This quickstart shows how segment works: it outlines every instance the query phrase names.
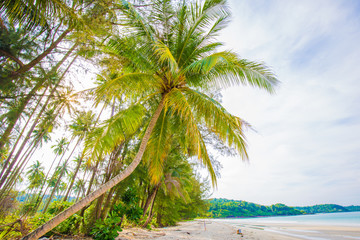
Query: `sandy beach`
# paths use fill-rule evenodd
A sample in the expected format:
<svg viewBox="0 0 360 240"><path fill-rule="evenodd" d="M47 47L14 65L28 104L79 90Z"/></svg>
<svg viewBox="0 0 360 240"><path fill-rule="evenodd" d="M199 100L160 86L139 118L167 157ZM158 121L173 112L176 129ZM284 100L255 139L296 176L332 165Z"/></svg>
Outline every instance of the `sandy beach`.
<svg viewBox="0 0 360 240"><path fill-rule="evenodd" d="M124 229L116 240L145 239L170 240L197 239L202 240L208 239L221 240L233 240L237 239L250 240L284 240L307 239L321 240L344 239L360 239L360 229L356 227L324 226L297 225L293 224L274 224L258 225L250 223L239 227L216 220L194 220L196 221L182 222L177 226L173 227L157 229L150 231L142 229L133 228L129 229ZM237 235L237 229L241 229L243 236Z"/></svg>

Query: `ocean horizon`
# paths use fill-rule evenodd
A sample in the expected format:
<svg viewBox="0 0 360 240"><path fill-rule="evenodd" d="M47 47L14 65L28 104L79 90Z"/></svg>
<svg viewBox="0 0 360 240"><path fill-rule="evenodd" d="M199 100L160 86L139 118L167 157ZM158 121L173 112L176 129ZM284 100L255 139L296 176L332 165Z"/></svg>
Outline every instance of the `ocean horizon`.
<svg viewBox="0 0 360 240"><path fill-rule="evenodd" d="M338 212L336 213L329 213L313 214L290 216L276 216L266 217L244 218L214 219L216 221L236 226L240 229L244 227L247 228L267 231L291 237L294 239L319 240L338 240L342 239L346 240L355 239L360 239L360 212Z"/></svg>
<svg viewBox="0 0 360 240"><path fill-rule="evenodd" d="M216 219L218 220L230 223L231 224L245 224L249 222L254 223L275 223L298 224L310 224L325 225L348 226L360 227L360 212L338 212L334 213L326 213L310 214L290 216L280 216L258 217L240 218L236 218Z"/></svg>

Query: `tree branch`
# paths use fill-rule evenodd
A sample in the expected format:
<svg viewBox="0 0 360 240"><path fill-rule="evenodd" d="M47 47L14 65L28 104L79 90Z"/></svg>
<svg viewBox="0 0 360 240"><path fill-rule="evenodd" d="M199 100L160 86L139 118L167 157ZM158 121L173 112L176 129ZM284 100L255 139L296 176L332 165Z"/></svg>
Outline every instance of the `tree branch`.
<svg viewBox="0 0 360 240"><path fill-rule="evenodd" d="M16 57L14 56L10 53L1 49L0 50L0 54L1 54L6 57L11 59L17 63L20 67L23 67L24 65L21 60L20 60Z"/></svg>

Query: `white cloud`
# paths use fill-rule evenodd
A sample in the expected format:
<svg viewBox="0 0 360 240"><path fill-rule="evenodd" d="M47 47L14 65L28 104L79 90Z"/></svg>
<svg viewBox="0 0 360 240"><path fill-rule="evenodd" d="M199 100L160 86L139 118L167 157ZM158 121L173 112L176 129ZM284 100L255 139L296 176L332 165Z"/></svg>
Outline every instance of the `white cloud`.
<svg viewBox="0 0 360 240"><path fill-rule="evenodd" d="M229 46L247 59L264 61L273 68L282 83L276 95L271 96L262 91L249 88L232 88L224 91L224 106L232 113L243 118L252 124L258 133L248 133L250 164L244 164L238 159L221 159L224 166L218 189L214 196L245 200L267 204L282 202L292 205L301 205L332 202L342 204L359 204L360 194L360 182L359 178L360 166L358 159L360 152L360 104L360 70L357 66L360 54L358 43L360 36L360 19L355 12L356 2L346 1L303 1L299 2L287 1L233 1L231 3L233 14L233 22L220 38Z"/></svg>

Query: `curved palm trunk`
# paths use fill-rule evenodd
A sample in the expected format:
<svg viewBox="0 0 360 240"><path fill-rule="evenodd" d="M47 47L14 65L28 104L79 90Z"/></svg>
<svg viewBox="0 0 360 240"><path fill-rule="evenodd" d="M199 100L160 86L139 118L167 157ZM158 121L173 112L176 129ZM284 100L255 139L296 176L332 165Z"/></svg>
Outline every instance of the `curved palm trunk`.
<svg viewBox="0 0 360 240"><path fill-rule="evenodd" d="M163 96L149 124L142 140L137 154L135 157L133 162L122 172L106 183L101 186L96 190L67 209L59 214L49 221L35 230L31 233L22 238L22 240L33 240L37 239L58 225L72 215L80 210L88 204L100 196L123 180L131 174L136 168L139 164L145 151L147 143L148 143L151 133L154 128L158 118L164 106L165 95Z"/></svg>

